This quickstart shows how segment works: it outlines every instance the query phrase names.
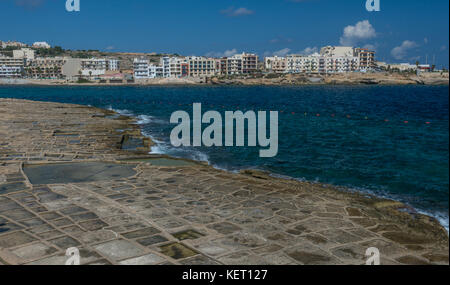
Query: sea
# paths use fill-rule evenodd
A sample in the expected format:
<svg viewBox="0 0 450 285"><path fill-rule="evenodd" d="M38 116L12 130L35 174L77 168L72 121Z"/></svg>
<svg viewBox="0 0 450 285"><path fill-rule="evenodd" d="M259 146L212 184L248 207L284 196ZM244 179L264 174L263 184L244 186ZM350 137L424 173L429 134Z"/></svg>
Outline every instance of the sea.
<svg viewBox="0 0 450 285"><path fill-rule="evenodd" d="M87 105L114 110L125 115L135 116L144 134L152 138L156 144L151 150L155 153L207 162L214 167L234 172L244 169L258 169L270 172L275 176L338 186L344 189L392 199L406 203L419 212L433 216L448 230L449 222L449 86L337 86L314 85L310 86L147 86L140 87L122 86L66 86L62 87L0 86L0 98L13 98ZM259 153L260 147L174 147L170 142L170 134L175 125L169 122L173 112L183 110L192 115L192 103L202 103L202 112L217 111L224 115L224 111L278 111L279 149L277 156L270 158L260 158Z"/></svg>

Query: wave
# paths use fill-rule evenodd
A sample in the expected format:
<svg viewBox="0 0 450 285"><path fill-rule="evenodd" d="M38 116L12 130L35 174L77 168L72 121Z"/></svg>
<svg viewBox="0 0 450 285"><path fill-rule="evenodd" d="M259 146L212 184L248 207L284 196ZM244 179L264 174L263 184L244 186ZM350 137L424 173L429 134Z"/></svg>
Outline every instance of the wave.
<svg viewBox="0 0 450 285"><path fill-rule="evenodd" d="M127 116L133 117L135 116L133 112L129 110L125 109L115 109L111 107L113 106L109 105L106 109L112 111L113 111L122 115Z"/></svg>
<svg viewBox="0 0 450 285"><path fill-rule="evenodd" d="M138 118L137 124L141 125L150 123L150 121L151 123L154 117L147 115L139 115L138 117L137 115L137 120Z"/></svg>

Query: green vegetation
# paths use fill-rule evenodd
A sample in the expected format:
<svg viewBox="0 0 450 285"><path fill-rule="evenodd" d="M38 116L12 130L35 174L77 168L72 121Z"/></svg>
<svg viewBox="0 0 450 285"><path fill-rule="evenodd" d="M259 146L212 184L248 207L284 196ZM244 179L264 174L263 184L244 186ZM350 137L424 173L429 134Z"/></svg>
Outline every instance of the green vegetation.
<svg viewBox="0 0 450 285"><path fill-rule="evenodd" d="M51 57L60 56L65 54L65 50L59 46L54 46L56 47L48 48L39 48L35 49L37 55L41 57Z"/></svg>
<svg viewBox="0 0 450 285"><path fill-rule="evenodd" d="M279 78L280 76L280 74L274 73L269 73L271 74L266 74L264 77L268 79L272 79Z"/></svg>
<svg viewBox="0 0 450 285"><path fill-rule="evenodd" d="M76 51L74 55L73 53L73 57L76 58L82 58L87 59L85 58L90 58L93 56L89 53L84 51L77 51L77 53Z"/></svg>
<svg viewBox="0 0 450 285"><path fill-rule="evenodd" d="M13 55L13 51L16 50L20 49L20 47L10 46L3 48L0 47L0 54L1 54L5 56L12 57Z"/></svg>
<svg viewBox="0 0 450 285"><path fill-rule="evenodd" d="M76 83L80 84L91 83L92 83L92 82L84 78L79 78Z"/></svg>

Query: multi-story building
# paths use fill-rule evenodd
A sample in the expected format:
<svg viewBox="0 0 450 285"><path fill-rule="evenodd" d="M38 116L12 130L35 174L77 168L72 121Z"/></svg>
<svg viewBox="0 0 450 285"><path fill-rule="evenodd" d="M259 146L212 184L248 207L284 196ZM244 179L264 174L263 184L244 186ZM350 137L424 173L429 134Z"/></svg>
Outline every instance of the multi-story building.
<svg viewBox="0 0 450 285"><path fill-rule="evenodd" d="M242 55L242 73L247 74L256 72L258 69L258 57L256 54L244 53Z"/></svg>
<svg viewBox="0 0 450 285"><path fill-rule="evenodd" d="M363 56L361 54L367 55L367 50L363 49L354 49L351 47L328 46L321 49L320 54L316 53L309 55L289 55L285 57L265 57L265 69L273 72L280 73L286 72L287 73L338 73L359 71L363 69L360 61ZM363 63L364 66L373 66L373 63ZM373 57L367 56L369 58L368 62L372 62ZM370 51L369 54L373 55Z"/></svg>
<svg viewBox="0 0 450 285"><path fill-rule="evenodd" d="M142 58L135 58L133 63L134 65L134 78L137 79L145 79L158 78L163 77L164 73L164 70L162 66L157 66L152 64L151 65L149 60Z"/></svg>
<svg viewBox="0 0 450 285"><path fill-rule="evenodd" d="M163 77L171 77L170 62L170 57L166 56L165 56L160 59L160 65L163 69Z"/></svg>
<svg viewBox="0 0 450 285"><path fill-rule="evenodd" d="M163 76L164 70L163 72L163 67L154 65L150 65L149 68L149 78L162 78Z"/></svg>
<svg viewBox="0 0 450 285"><path fill-rule="evenodd" d="M0 55L0 77L9 78L15 78L22 77L24 71L25 59L23 58L17 58Z"/></svg>
<svg viewBox="0 0 450 285"><path fill-rule="evenodd" d="M331 57L325 57L325 63L326 61L325 69L325 73L338 73L351 72L358 71L359 69L359 60L357 57L349 56L333 56Z"/></svg>
<svg viewBox="0 0 450 285"><path fill-rule="evenodd" d="M135 58L133 62L134 70L134 78L137 79L149 78L150 76L149 71L150 64L149 60L141 58Z"/></svg>
<svg viewBox="0 0 450 285"><path fill-rule="evenodd" d="M290 73L316 73L320 72L319 67L320 67L320 63L324 63L321 58L318 54L314 54L309 56L297 55L288 55L285 59L286 64L285 68L285 72ZM276 67L280 69L278 72L281 72L283 66Z"/></svg>
<svg viewBox="0 0 450 285"><path fill-rule="evenodd" d="M56 57L52 58L36 58L32 60L27 61L25 69L25 73L27 77L33 78L48 79L61 79L65 77L62 72L62 69L66 61L66 59L62 57Z"/></svg>
<svg viewBox="0 0 450 285"><path fill-rule="evenodd" d="M188 58L176 57L170 57L168 61L168 68L169 70L166 77L173 77L177 78L184 77L189 75L189 60Z"/></svg>
<svg viewBox="0 0 450 285"><path fill-rule="evenodd" d="M243 72L243 58L242 54L237 54L233 56L227 58L226 63L226 75L233 75L242 74Z"/></svg>
<svg viewBox="0 0 450 285"><path fill-rule="evenodd" d="M375 58L375 51L372 51L366 48L355 48L354 52L354 56L359 58L359 66L360 70L368 70L373 69L376 67Z"/></svg>
<svg viewBox="0 0 450 285"><path fill-rule="evenodd" d="M265 57L264 64L266 70L271 72L278 73L285 73L287 68L287 62L286 57L282 57L274 56L272 57Z"/></svg>
<svg viewBox="0 0 450 285"><path fill-rule="evenodd" d="M189 57L188 60L189 65L188 68L188 72L189 76L196 77L204 77L213 76L217 74L218 73L217 68L217 60L213 58L199 57Z"/></svg>
<svg viewBox="0 0 450 285"><path fill-rule="evenodd" d="M120 61L116 59L108 59L107 62L107 69L110 71L118 71L120 68Z"/></svg>
<svg viewBox="0 0 450 285"><path fill-rule="evenodd" d="M23 68L10 66L0 66L0 78L17 78L22 77L22 74Z"/></svg>
<svg viewBox="0 0 450 285"><path fill-rule="evenodd" d="M90 76L88 77L103 75L106 73L107 67L107 60L105 59L92 58L90 59L82 59L81 62L81 68L82 76Z"/></svg>

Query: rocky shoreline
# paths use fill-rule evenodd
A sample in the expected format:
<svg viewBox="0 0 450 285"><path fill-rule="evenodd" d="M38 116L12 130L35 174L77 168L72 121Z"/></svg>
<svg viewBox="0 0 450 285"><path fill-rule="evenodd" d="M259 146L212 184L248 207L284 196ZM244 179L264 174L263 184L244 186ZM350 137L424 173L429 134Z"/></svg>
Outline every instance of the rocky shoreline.
<svg viewBox="0 0 450 285"><path fill-rule="evenodd" d="M0 264L64 264L66 248L79 247L83 264L365 264L367 247L377 247L380 251L382 264L448 264L448 233L435 219L418 213L402 203L355 193L343 192L332 186L276 178L262 172L248 170L235 174L215 169L205 164L158 155L147 154L152 142L142 134L134 119L108 110L76 105L8 99L0 99L0 243Z"/></svg>
<svg viewBox="0 0 450 285"><path fill-rule="evenodd" d="M274 74L258 75L243 77L222 77L200 78L170 78L140 79L133 83L101 83L97 82L89 83L80 83L68 82L64 80L56 80L44 79L40 80L34 79L0 79L0 85L25 85L48 86L173 86L177 86L181 85L186 86L224 86L229 85L252 86L292 86L315 85L449 85L449 79L448 73L441 74L437 73L421 74L420 76L408 74L392 73L348 73L346 74L320 75L286 74Z"/></svg>

